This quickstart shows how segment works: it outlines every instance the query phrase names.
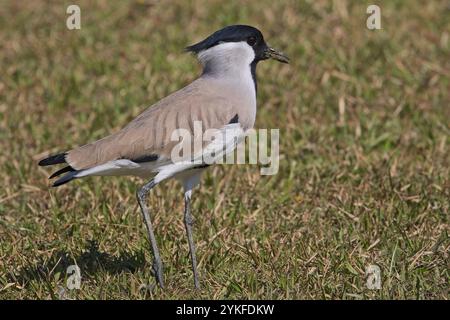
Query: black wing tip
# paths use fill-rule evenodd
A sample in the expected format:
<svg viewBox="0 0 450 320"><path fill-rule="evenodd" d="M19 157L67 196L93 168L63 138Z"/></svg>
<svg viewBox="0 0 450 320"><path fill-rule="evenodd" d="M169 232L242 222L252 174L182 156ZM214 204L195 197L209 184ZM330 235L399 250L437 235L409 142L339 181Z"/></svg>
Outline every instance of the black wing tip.
<svg viewBox="0 0 450 320"><path fill-rule="evenodd" d="M64 173L69 172L67 174L61 177L53 183L52 187L57 187L63 184L67 183L76 178L75 175L79 172L69 165L53 173L48 179L51 179L60 175ZM56 154L48 157L39 161L38 166L46 166L67 163L65 158L68 152L63 153Z"/></svg>
<svg viewBox="0 0 450 320"><path fill-rule="evenodd" d="M184 48L184 52L189 53L194 52L193 45L189 46L188 46Z"/></svg>
<svg viewBox="0 0 450 320"><path fill-rule="evenodd" d="M67 183L76 178L75 175L79 172L77 171L72 171L57 180L53 183L52 187L57 187Z"/></svg>
<svg viewBox="0 0 450 320"><path fill-rule="evenodd" d="M51 179L64 173L72 171L75 171L75 169L70 166L67 166L53 173L48 179Z"/></svg>
<svg viewBox="0 0 450 320"><path fill-rule="evenodd" d="M63 153L61 153L53 155L39 161L38 165L41 166L46 166L64 163L66 163L65 157L67 153L65 152Z"/></svg>

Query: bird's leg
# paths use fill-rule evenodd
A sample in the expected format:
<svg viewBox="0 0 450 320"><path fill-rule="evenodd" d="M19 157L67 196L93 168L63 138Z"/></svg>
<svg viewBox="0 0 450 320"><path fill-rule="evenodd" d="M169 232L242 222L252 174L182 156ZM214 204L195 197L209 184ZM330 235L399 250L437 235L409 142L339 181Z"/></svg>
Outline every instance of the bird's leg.
<svg viewBox="0 0 450 320"><path fill-rule="evenodd" d="M197 265L195 251L195 246L193 238L192 230L193 220L191 213L190 205L191 195L191 190L186 192L184 197L185 201L184 221L187 233L191 258L193 274L194 278L194 284L196 289L200 289L197 271Z"/></svg>
<svg viewBox="0 0 450 320"><path fill-rule="evenodd" d="M154 257L154 262L153 266L156 278L161 288L164 288L163 275L163 267L158 248L149 214L149 212L145 202L150 191L156 184L153 179L140 188L137 192L137 199L139 203L148 234L150 240L153 253Z"/></svg>

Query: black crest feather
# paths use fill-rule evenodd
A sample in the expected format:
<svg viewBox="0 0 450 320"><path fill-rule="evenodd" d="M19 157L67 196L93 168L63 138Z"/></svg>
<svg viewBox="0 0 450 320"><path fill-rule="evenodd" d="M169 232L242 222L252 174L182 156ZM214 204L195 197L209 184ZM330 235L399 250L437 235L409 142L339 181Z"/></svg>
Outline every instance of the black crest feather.
<svg viewBox="0 0 450 320"><path fill-rule="evenodd" d="M202 51L210 48L220 43L225 42L234 42L245 41L250 37L255 37L263 41L262 33L257 29L251 26L245 25L231 25L217 31L205 39L193 45L186 47L186 51L196 53L196 54Z"/></svg>

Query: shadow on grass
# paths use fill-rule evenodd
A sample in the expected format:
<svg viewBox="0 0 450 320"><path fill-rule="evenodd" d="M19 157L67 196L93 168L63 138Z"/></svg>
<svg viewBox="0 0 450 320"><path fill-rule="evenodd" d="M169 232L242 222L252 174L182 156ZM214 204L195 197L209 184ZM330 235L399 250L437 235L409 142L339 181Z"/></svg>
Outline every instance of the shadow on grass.
<svg viewBox="0 0 450 320"><path fill-rule="evenodd" d="M118 258L107 253L99 251L98 242L90 240L87 245L85 251L77 257L71 257L68 253L63 251L55 252L50 258L45 261L33 262L19 270L10 274L10 280L24 285L30 281L37 280L47 282L51 281L56 274L60 273L60 277L65 278L68 266L76 264L80 269L82 278L92 278L99 272L111 274L118 274L124 272L128 272L133 273L144 268L146 264L144 251L132 252L121 252Z"/></svg>

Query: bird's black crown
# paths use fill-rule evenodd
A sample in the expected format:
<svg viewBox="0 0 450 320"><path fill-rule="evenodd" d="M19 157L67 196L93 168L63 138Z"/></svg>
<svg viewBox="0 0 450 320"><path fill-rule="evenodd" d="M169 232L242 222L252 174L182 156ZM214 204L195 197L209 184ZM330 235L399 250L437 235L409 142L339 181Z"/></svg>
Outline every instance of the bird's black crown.
<svg viewBox="0 0 450 320"><path fill-rule="evenodd" d="M215 32L211 35L202 41L196 44L187 47L186 50L190 52L196 53L196 54L204 50L206 50L219 44L225 42L239 42L243 41L247 42L250 46L254 48L255 53L267 47L262 34L258 29L251 26L245 25L232 25L224 28Z"/></svg>

